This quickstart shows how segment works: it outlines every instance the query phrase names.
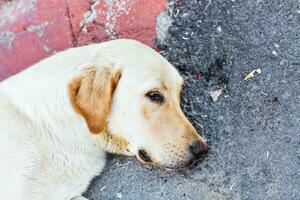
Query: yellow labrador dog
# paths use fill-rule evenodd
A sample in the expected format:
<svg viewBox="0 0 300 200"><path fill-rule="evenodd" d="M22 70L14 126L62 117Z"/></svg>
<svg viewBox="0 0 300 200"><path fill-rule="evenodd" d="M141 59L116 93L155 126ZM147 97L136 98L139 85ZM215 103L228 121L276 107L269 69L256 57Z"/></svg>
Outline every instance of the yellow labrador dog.
<svg viewBox="0 0 300 200"><path fill-rule="evenodd" d="M141 163L167 168L175 168L187 166L191 161L207 151L207 145L204 139L199 135L180 109L180 96L183 80L174 67L161 56L150 48L138 42L131 40L122 39L70 49L49 57L18 74L0 83L0 199L7 200L72 200L86 199L80 195L86 190L91 179L103 169L105 162L105 152L136 156Z"/></svg>

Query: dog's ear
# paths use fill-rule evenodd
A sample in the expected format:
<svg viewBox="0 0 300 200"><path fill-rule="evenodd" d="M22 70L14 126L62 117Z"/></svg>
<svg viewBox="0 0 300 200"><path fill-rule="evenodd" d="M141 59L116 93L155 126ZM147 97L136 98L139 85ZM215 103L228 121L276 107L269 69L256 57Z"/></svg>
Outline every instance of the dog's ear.
<svg viewBox="0 0 300 200"><path fill-rule="evenodd" d="M102 67L90 66L85 69L81 75L73 79L68 86L70 98L74 110L83 116L88 126L89 130L93 133L100 133L105 129L107 117L108 117L110 110L114 91L121 76L121 71L114 69L111 67Z"/></svg>

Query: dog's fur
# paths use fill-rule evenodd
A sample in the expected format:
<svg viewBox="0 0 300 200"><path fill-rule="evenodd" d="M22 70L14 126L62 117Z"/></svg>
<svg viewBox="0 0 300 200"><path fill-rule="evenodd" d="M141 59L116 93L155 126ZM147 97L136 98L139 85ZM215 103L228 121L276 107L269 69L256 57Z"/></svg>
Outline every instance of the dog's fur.
<svg viewBox="0 0 300 200"><path fill-rule="evenodd" d="M124 39L69 49L43 60L20 73L0 83L0 199L19 200L59 200L82 199L81 195L86 189L91 179L102 171L105 163L105 152L137 156L138 160L145 163L138 153L140 149L146 150L151 159L150 164L170 168L185 166L192 158L189 147L195 140L199 141L207 148L205 141L200 137L184 115L180 108L180 93L183 81L175 68L156 52L136 41ZM153 102L145 94L150 91L158 92L164 95L164 102L159 103Z"/></svg>

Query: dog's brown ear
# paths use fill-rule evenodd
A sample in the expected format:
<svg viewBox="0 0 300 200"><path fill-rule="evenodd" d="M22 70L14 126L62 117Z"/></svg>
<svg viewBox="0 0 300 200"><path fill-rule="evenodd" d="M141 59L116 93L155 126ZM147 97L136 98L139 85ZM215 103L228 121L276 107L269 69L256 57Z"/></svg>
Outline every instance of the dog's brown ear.
<svg viewBox="0 0 300 200"><path fill-rule="evenodd" d="M106 125L106 121L109 114L112 101L113 94L121 75L121 71L112 69L112 67L103 67L89 66L80 76L73 79L68 86L70 98L74 110L83 116L88 126L89 130L93 133L99 133L103 131Z"/></svg>

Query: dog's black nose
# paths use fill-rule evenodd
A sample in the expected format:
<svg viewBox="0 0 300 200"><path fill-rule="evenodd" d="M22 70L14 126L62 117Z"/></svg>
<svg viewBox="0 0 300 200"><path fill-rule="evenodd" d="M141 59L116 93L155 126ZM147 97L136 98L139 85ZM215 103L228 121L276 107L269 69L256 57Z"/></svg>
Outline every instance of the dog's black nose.
<svg viewBox="0 0 300 200"><path fill-rule="evenodd" d="M198 157L206 153L207 153L208 149L208 148L207 144L202 142L198 140L196 141L190 146L190 150L192 154L196 157Z"/></svg>

